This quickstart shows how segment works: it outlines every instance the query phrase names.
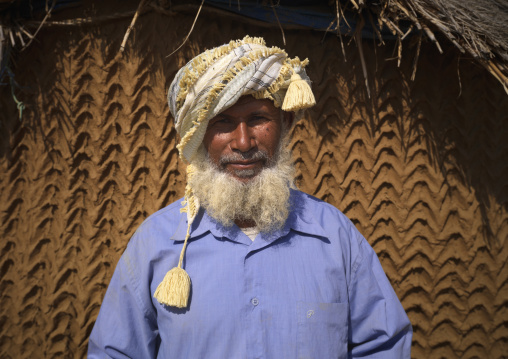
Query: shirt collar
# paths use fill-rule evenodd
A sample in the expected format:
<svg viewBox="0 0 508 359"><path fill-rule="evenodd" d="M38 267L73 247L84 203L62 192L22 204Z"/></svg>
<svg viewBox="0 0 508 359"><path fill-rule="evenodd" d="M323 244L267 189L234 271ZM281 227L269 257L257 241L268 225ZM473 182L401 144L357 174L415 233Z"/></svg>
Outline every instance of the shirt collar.
<svg viewBox="0 0 508 359"><path fill-rule="evenodd" d="M328 237L326 232L316 219L314 215L316 211L310 206L314 199L308 195L300 191L291 189L290 204L291 211L286 224L293 230L304 234L313 235L321 237Z"/></svg>
<svg viewBox="0 0 508 359"><path fill-rule="evenodd" d="M190 238L194 238L199 236L210 230L210 224L211 219L206 213L203 208L200 208L196 216L191 225L190 234ZM184 241L187 233L188 222L187 213L183 212L180 216L180 220L176 230L170 239L178 241Z"/></svg>
<svg viewBox="0 0 508 359"><path fill-rule="evenodd" d="M290 200L290 206L291 210L285 225L280 229L264 237L266 240L271 241L286 235L292 230L305 234L321 237L327 237L326 232L315 218L312 210L309 206L309 201L305 199L308 195L300 191L291 189ZM224 227L209 216L203 208L200 209L191 226L190 235L190 239L199 237L209 231L216 237L220 238L226 237L232 240L241 236L237 235L242 231L235 225L229 228ZM187 217L186 213L182 213L176 230L171 238L173 240L184 241L187 231Z"/></svg>

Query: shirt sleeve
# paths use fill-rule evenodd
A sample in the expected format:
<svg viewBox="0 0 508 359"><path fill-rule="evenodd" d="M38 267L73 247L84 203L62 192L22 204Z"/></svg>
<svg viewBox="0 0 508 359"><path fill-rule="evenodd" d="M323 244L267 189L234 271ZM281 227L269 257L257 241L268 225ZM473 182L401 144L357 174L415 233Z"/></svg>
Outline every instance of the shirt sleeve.
<svg viewBox="0 0 508 359"><path fill-rule="evenodd" d="M151 301L149 290L140 291L140 277L147 272L140 267L136 257L136 249L130 244L121 258L116 268L105 296L97 319L89 339L88 352L88 358L155 358L160 342L156 317Z"/></svg>
<svg viewBox="0 0 508 359"><path fill-rule="evenodd" d="M352 249L357 254L352 266L352 276L349 291L350 313L349 338L349 358L410 358L412 334L412 328L408 318L381 266L378 257L370 245L357 231L353 230Z"/></svg>

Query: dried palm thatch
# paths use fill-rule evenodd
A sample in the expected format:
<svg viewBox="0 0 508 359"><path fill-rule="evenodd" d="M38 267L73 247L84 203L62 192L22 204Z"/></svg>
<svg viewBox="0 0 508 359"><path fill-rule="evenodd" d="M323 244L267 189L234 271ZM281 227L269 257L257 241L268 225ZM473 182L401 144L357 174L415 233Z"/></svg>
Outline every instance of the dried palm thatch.
<svg viewBox="0 0 508 359"><path fill-rule="evenodd" d="M360 12L365 8L377 14L381 28L385 25L401 40L404 34L397 25L402 21L409 21L419 30L424 32L436 45L441 53L442 51L434 32L440 33L456 46L461 52L471 56L485 67L504 87L508 94L508 1L504 0L382 0L376 3L370 2L350 0L351 4Z"/></svg>

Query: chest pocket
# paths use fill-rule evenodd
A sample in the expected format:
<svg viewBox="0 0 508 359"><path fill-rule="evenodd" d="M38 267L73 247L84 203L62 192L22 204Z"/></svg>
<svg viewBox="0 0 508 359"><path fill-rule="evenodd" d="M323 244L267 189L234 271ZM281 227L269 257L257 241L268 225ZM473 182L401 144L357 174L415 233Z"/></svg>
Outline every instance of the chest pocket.
<svg viewBox="0 0 508 359"><path fill-rule="evenodd" d="M348 328L348 303L328 303L298 302L297 305L298 326L297 331L297 359L310 359L347 358Z"/></svg>

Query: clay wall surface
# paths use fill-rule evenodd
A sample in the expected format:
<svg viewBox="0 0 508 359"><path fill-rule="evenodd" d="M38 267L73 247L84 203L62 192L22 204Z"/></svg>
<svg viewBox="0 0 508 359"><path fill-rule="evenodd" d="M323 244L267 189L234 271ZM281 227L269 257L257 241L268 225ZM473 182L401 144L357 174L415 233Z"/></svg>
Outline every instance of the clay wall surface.
<svg viewBox="0 0 508 359"><path fill-rule="evenodd" d="M370 39L363 42L371 95L368 99L356 43L345 38L346 62L336 36L314 31L286 30L288 54L310 59L309 73L318 103L295 125L291 144L299 188L340 208L356 225L378 254L382 264L414 327L413 358L502 358L508 353L508 95L486 71L445 44L443 56L430 44L423 42L415 82L410 80L415 51L412 40L405 41L401 66L397 67L395 43L377 46ZM38 42L14 58L18 98L27 104L20 121L9 87L0 86L0 358L85 357L88 338L114 268L131 235L147 216L183 196L185 167L177 155L174 124L166 102L166 91L178 68L201 51L247 35L264 37L269 45L283 46L279 28L253 25L241 19L204 11L188 43L173 58L164 58L183 40L195 16L192 12L172 16L152 11L140 17L123 56L117 54L130 17L89 26L47 27L41 31Z"/></svg>

